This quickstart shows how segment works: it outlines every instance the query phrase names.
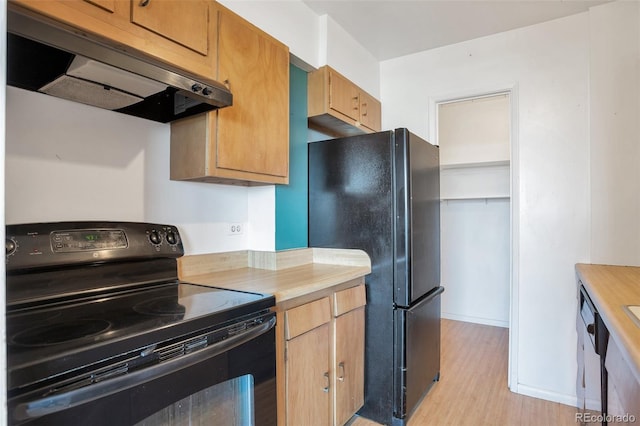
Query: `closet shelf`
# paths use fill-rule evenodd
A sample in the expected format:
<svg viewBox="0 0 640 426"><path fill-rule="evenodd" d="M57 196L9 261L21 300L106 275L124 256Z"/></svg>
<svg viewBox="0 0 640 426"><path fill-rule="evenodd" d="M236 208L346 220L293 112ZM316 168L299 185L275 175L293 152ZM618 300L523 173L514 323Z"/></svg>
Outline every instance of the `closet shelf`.
<svg viewBox="0 0 640 426"><path fill-rule="evenodd" d="M442 197L440 201L454 201L475 200L509 200L511 196L507 195L497 195L477 196L472 196L449 197Z"/></svg>
<svg viewBox="0 0 640 426"><path fill-rule="evenodd" d="M493 167L510 166L510 160L501 160L499 161L491 161L475 162L461 163L441 164L440 167L443 170L451 169L474 168L489 167Z"/></svg>

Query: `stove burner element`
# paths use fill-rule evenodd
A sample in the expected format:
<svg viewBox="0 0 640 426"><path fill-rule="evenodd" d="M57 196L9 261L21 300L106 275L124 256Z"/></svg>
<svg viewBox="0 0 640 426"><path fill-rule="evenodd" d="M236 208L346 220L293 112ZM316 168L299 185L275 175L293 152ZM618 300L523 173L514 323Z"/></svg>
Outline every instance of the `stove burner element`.
<svg viewBox="0 0 640 426"><path fill-rule="evenodd" d="M167 296L148 300L138 304L133 307L134 311L139 313L148 315L171 316L176 316L183 317L186 311L186 307L178 303L177 297Z"/></svg>
<svg viewBox="0 0 640 426"><path fill-rule="evenodd" d="M28 329L18 333L13 336L12 341L17 345L34 347L54 345L80 339L91 337L102 333L108 330L112 326L109 321L98 319L78 319L80 320L67 321L54 324L48 324Z"/></svg>

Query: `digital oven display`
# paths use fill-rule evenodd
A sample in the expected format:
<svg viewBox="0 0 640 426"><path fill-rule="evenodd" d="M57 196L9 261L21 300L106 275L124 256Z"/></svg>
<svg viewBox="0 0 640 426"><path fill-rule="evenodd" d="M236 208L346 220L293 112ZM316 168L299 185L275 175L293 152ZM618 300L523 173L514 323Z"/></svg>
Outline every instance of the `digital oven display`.
<svg viewBox="0 0 640 426"><path fill-rule="evenodd" d="M123 249L128 247L126 236L123 230L115 229L94 229L88 230L55 231L50 234L52 250L57 253L62 252L75 252L99 250L112 249Z"/></svg>

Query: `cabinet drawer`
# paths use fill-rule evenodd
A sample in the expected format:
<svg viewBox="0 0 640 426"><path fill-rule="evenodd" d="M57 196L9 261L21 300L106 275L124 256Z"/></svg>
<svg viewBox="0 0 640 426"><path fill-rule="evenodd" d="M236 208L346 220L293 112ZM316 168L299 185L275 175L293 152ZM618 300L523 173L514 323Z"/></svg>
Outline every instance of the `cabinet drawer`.
<svg viewBox="0 0 640 426"><path fill-rule="evenodd" d="M295 308L290 309L285 312L285 338L288 340L292 339L313 329L329 322L330 320L330 309L329 298L326 297Z"/></svg>
<svg viewBox="0 0 640 426"><path fill-rule="evenodd" d="M334 316L337 317L352 310L365 305L366 303L366 294L364 285L357 286L334 293Z"/></svg>

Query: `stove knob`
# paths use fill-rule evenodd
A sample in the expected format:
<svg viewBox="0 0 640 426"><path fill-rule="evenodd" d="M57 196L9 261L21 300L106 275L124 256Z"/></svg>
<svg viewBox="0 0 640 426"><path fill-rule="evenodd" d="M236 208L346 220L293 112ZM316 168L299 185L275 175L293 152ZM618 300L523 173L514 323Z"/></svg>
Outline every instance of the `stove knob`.
<svg viewBox="0 0 640 426"><path fill-rule="evenodd" d="M15 252L17 246L15 241L11 239L6 239L5 246L6 251L6 255L9 255Z"/></svg>
<svg viewBox="0 0 640 426"><path fill-rule="evenodd" d="M161 243L161 238L158 232L156 231L151 231L149 235L149 238L150 242L156 245Z"/></svg>
<svg viewBox="0 0 640 426"><path fill-rule="evenodd" d="M173 231L169 231L166 235L166 239L169 244L173 245L177 243L177 239L176 235Z"/></svg>

